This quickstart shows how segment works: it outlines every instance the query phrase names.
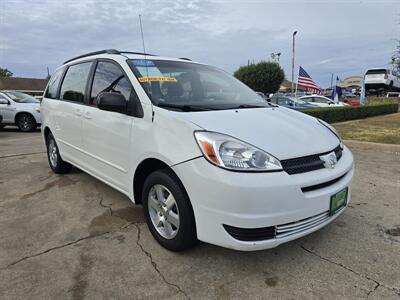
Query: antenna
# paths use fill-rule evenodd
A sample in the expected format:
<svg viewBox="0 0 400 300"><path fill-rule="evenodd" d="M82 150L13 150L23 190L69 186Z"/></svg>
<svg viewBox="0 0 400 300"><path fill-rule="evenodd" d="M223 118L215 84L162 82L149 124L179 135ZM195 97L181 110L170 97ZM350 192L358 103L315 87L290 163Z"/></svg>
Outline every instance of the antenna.
<svg viewBox="0 0 400 300"><path fill-rule="evenodd" d="M145 45L143 31L141 16L141 14L139 14L139 18L141 34L142 43L144 55L145 60L146 74L147 78L149 78L148 72L147 59Z"/></svg>

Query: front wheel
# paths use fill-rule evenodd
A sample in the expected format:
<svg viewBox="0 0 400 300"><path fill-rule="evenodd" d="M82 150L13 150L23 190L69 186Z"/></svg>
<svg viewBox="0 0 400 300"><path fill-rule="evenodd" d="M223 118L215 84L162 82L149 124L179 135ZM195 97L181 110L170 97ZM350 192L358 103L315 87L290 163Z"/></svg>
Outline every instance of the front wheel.
<svg viewBox="0 0 400 300"><path fill-rule="evenodd" d="M72 165L68 163L64 161L63 161L60 155L58 147L55 140L54 136L50 133L47 138L46 142L47 146L47 151L48 161L51 168L56 174L63 174L68 173L71 169Z"/></svg>
<svg viewBox="0 0 400 300"><path fill-rule="evenodd" d="M190 201L183 186L175 174L169 170L159 170L150 174L146 180L144 186L142 198L146 222L154 238L164 247L172 251L181 251L193 247L197 240L194 216Z"/></svg>
<svg viewBox="0 0 400 300"><path fill-rule="evenodd" d="M19 115L18 116L16 120L16 124L21 131L25 132L29 132L35 130L37 126L36 122L32 115L25 113Z"/></svg>

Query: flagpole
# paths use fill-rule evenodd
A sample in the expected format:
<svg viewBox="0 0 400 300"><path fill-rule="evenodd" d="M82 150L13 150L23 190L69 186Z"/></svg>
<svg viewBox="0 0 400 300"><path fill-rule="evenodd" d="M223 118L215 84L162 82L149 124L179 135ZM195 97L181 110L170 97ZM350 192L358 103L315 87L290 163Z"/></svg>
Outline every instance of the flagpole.
<svg viewBox="0 0 400 300"><path fill-rule="evenodd" d="M294 71L295 55L295 37L297 33L297 31L294 31L292 37L292 75L291 92L291 93L293 97L294 87Z"/></svg>
<svg viewBox="0 0 400 300"><path fill-rule="evenodd" d="M298 75L296 85L295 93L295 97L297 97L298 86L298 82L299 72Z"/></svg>

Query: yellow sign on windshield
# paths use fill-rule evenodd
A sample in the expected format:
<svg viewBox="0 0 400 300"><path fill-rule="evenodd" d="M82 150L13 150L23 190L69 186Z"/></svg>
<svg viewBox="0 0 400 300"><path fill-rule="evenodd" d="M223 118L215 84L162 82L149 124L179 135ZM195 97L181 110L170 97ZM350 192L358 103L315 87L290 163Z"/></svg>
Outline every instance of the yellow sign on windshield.
<svg viewBox="0 0 400 300"><path fill-rule="evenodd" d="M177 79L173 77L139 77L138 80L143 83L144 82L177 82Z"/></svg>

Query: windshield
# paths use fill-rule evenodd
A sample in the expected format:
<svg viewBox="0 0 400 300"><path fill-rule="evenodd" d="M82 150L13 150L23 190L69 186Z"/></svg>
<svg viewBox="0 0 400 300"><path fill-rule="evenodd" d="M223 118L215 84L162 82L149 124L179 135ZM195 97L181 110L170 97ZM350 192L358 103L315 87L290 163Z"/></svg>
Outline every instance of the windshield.
<svg viewBox="0 0 400 300"><path fill-rule="evenodd" d="M21 92L13 91L4 91L5 94L14 101L18 103L39 103L39 101L33 97L27 94Z"/></svg>
<svg viewBox="0 0 400 300"><path fill-rule="evenodd" d="M388 70L384 69L370 69L372 70L368 70L366 73L366 75L382 74L387 74Z"/></svg>
<svg viewBox="0 0 400 300"><path fill-rule="evenodd" d="M300 99L293 97L289 97L289 99L290 99L298 104L308 104L306 102Z"/></svg>
<svg viewBox="0 0 400 300"><path fill-rule="evenodd" d="M131 66L136 76L154 104L163 107L188 111L197 110L229 109L238 108L269 107L268 102L252 90L232 76L216 68L195 63L174 61L133 59L131 61Z"/></svg>

